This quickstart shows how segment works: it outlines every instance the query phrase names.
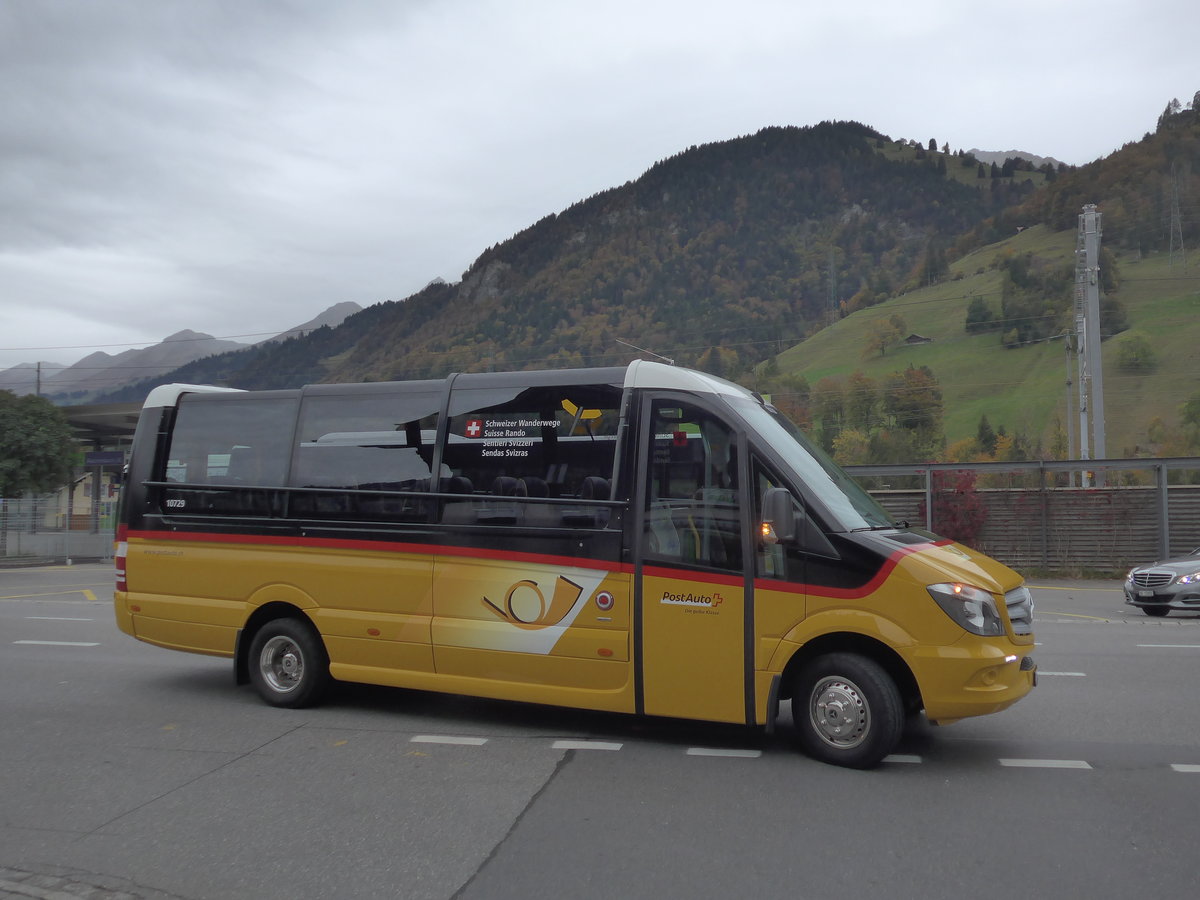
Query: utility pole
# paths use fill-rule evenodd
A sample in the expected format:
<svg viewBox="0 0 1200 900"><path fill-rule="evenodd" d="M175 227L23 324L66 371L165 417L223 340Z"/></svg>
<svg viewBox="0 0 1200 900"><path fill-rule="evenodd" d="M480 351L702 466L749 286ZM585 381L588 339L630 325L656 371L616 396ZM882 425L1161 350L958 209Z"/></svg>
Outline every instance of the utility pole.
<svg viewBox="0 0 1200 900"><path fill-rule="evenodd" d="M1081 459L1106 458L1106 450L1099 300L1100 281L1099 250L1101 231L1101 215L1094 204L1086 204L1080 216L1076 255L1075 315L1077 336L1080 446L1079 455ZM1085 472L1081 482L1084 487L1090 486L1091 480ZM1102 476L1096 479L1097 485L1103 482Z"/></svg>
<svg viewBox="0 0 1200 900"><path fill-rule="evenodd" d="M1072 347L1070 333L1063 334L1066 366L1066 412L1064 420L1064 426L1066 433L1068 446L1067 451L1067 459L1075 459L1074 429L1075 425L1073 420L1074 416L1072 401L1072 390L1073 386L1071 358ZM1075 473L1072 469L1068 474L1068 485L1073 488L1075 484Z"/></svg>
<svg viewBox="0 0 1200 900"><path fill-rule="evenodd" d="M1177 258L1183 270L1186 274L1187 268L1185 249L1183 242L1180 203L1178 170L1173 162L1172 167L1172 177L1173 181L1172 192L1170 228L1169 261L1169 269L1174 270Z"/></svg>
<svg viewBox="0 0 1200 900"><path fill-rule="evenodd" d="M828 297L829 323L831 324L837 321L838 301L838 290L836 264L836 246L831 243L828 250Z"/></svg>

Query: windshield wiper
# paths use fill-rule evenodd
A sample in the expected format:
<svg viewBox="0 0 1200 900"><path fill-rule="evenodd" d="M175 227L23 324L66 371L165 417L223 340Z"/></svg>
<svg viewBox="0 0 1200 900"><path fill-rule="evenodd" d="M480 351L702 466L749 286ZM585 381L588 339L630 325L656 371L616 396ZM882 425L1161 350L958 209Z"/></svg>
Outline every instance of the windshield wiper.
<svg viewBox="0 0 1200 900"><path fill-rule="evenodd" d="M893 522L893 523L865 526L851 529L851 533L875 531L894 530L904 529L908 527L908 523Z"/></svg>

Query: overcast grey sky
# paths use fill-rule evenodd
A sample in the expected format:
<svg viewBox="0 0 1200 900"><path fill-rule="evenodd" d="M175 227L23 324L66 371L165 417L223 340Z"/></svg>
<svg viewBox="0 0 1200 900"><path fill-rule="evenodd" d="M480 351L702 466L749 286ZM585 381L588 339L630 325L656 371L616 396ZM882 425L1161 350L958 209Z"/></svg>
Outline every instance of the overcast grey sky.
<svg viewBox="0 0 1200 900"><path fill-rule="evenodd" d="M0 6L0 369L34 359L71 363L97 348L113 353L153 343L184 328L250 341L305 321L335 302L403 299L437 276L456 282L478 253L551 212L638 176L655 162L695 144L728 139L771 125L809 125L828 119L855 119L896 138L948 142L952 149L1024 150L1078 165L1143 137L1172 96L1186 103L1200 87L1200 4L1193 0L1020 0L980 5L956 0L773 2L502 0L5 0Z"/></svg>

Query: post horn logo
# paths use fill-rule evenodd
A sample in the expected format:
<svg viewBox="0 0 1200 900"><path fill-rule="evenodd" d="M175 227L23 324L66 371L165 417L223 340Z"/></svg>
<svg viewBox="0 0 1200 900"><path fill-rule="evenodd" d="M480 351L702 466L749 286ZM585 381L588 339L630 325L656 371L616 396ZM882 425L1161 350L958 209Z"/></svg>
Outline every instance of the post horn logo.
<svg viewBox="0 0 1200 900"><path fill-rule="evenodd" d="M536 630L560 623L577 601L583 590L581 586L562 576L558 576L549 603L536 582L527 579L516 582L508 590L501 606L484 596L481 600L485 606L502 619L526 630Z"/></svg>

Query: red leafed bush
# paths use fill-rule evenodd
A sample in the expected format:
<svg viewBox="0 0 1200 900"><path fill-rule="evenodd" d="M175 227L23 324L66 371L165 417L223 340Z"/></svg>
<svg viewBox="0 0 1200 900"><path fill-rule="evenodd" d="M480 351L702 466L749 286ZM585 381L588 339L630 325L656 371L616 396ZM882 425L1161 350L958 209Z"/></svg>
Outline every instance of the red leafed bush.
<svg viewBox="0 0 1200 900"><path fill-rule="evenodd" d="M933 510L932 529L935 533L970 546L976 546L987 519L987 510L976 487L976 473L969 470L937 471L932 473ZM921 502L921 515L925 514L925 502Z"/></svg>

